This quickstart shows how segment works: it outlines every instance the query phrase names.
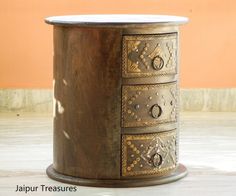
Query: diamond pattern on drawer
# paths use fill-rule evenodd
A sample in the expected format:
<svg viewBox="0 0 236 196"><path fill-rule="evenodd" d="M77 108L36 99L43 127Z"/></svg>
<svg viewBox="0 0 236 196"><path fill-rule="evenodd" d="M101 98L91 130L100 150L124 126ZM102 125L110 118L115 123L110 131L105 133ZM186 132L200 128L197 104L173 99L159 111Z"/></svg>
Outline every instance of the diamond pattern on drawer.
<svg viewBox="0 0 236 196"><path fill-rule="evenodd" d="M122 135L122 176L127 176L154 175L161 175L166 174L173 171L176 167L177 163L176 142L176 130L172 130L172 131L156 133L154 134L126 135Z"/></svg>
<svg viewBox="0 0 236 196"><path fill-rule="evenodd" d="M156 125L160 123L168 123L177 121L177 85L175 81L174 83L170 83L149 85L124 85L122 88L122 119L121 119L123 127L131 127L148 126L152 126Z"/></svg>
<svg viewBox="0 0 236 196"><path fill-rule="evenodd" d="M122 67L122 76L127 78L134 77L142 77L157 76L175 74L177 73L177 33L173 33L169 34L144 35L129 35L123 36L123 45L122 62L123 60Z"/></svg>

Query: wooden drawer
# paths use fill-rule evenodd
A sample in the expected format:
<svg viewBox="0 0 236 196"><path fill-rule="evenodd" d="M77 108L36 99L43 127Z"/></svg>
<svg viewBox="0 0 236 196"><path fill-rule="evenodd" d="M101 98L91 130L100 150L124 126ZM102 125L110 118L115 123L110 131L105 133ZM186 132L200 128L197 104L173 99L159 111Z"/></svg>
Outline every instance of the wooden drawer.
<svg viewBox="0 0 236 196"><path fill-rule="evenodd" d="M151 134L127 135L122 136L122 177L131 176L156 175L160 175L166 174L172 171L176 168L177 162L176 130Z"/></svg>
<svg viewBox="0 0 236 196"><path fill-rule="evenodd" d="M122 70L122 75L124 78L141 77L159 76L172 75L177 73L177 33L172 33L168 34L144 35L129 35L123 36Z"/></svg>
<svg viewBox="0 0 236 196"><path fill-rule="evenodd" d="M160 84L148 85L124 85L122 88L122 127L133 127L152 126L157 125L161 123L166 123L177 122L177 82Z"/></svg>

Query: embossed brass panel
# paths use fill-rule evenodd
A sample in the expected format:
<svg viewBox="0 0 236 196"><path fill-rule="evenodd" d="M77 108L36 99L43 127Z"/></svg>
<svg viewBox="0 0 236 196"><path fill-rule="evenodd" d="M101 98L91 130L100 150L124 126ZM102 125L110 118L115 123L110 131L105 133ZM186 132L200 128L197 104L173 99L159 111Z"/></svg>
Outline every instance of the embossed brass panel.
<svg viewBox="0 0 236 196"><path fill-rule="evenodd" d="M122 135L122 176L136 176L152 174L160 176L168 173L172 171L177 167L177 163L176 129L171 131L151 134L129 135Z"/></svg>
<svg viewBox="0 0 236 196"><path fill-rule="evenodd" d="M122 73L123 77L129 78L130 77L140 77L157 76L175 74L177 73L177 33L173 33L169 34L145 35L129 35L123 36L123 50L122 59L123 57Z"/></svg>
<svg viewBox="0 0 236 196"><path fill-rule="evenodd" d="M122 127L128 127L149 126L156 125L160 123L176 122L177 118L177 86L176 81L172 83L159 84L149 85L124 85L122 89Z"/></svg>

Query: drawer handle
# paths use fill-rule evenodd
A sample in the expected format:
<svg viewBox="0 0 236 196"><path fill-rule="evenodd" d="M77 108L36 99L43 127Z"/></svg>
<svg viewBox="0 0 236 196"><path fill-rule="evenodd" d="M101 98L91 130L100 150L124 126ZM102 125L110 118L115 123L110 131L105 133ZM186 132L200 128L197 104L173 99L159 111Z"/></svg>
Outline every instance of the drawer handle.
<svg viewBox="0 0 236 196"><path fill-rule="evenodd" d="M162 69L164 65L164 61L163 58L159 57L161 56L158 56L154 57L152 64L153 68L156 70L161 70Z"/></svg>
<svg viewBox="0 0 236 196"><path fill-rule="evenodd" d="M150 162L152 163L154 167L158 167L162 164L162 160L163 160L161 155L157 153L155 153L151 158Z"/></svg>
<svg viewBox="0 0 236 196"><path fill-rule="evenodd" d="M156 104L154 105L153 105L151 109L151 113L152 117L156 119L160 117L162 113L162 111L161 107L157 104Z"/></svg>

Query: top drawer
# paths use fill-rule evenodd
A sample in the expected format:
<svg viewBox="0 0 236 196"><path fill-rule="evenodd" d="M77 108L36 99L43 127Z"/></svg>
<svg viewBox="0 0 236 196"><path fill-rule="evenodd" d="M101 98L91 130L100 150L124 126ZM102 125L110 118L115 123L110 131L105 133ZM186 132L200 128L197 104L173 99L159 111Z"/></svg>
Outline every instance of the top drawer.
<svg viewBox="0 0 236 196"><path fill-rule="evenodd" d="M122 75L124 78L145 77L157 76L172 75L177 73L177 33L172 33L170 34L143 35L129 35L123 36L123 42L122 65Z"/></svg>

